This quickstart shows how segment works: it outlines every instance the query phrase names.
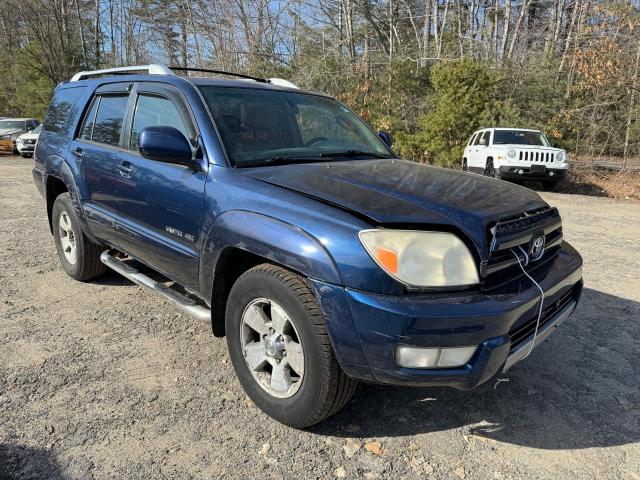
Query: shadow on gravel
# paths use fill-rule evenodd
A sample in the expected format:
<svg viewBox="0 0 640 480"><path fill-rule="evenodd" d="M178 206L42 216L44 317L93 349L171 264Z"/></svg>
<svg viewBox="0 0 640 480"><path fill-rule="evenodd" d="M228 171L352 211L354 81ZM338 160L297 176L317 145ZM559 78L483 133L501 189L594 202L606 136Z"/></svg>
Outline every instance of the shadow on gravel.
<svg viewBox="0 0 640 480"><path fill-rule="evenodd" d="M352 401L342 412L310 430L318 434L351 437L394 437L456 429L460 429L462 435L479 437L486 441L496 441L543 449L575 449L621 445L640 441L640 374L637 367L640 354L640 303L585 288L582 300L575 314L525 360L502 377L510 379L497 385L495 378L473 391L438 388L408 388L360 385Z"/></svg>
<svg viewBox="0 0 640 480"><path fill-rule="evenodd" d="M41 479L54 480L59 480L64 479L60 469L52 455L45 450L18 445L10 444L0 444L0 479L5 480Z"/></svg>

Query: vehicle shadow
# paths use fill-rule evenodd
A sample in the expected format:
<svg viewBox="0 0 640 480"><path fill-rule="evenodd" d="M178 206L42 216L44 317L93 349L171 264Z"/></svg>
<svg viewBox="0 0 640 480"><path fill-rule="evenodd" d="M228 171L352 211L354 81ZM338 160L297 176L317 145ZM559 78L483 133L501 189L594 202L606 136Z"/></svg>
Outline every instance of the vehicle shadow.
<svg viewBox="0 0 640 480"><path fill-rule="evenodd" d="M0 478L4 480L36 479L61 480L65 478L62 473L55 459L51 453L41 449L21 445L9 444L0 444Z"/></svg>
<svg viewBox="0 0 640 480"><path fill-rule="evenodd" d="M337 415L312 429L316 434L349 437L393 437L455 429L460 429L463 435L543 449L573 449L613 446L640 441L640 376L637 363L640 356L640 303L593 290L585 287L582 300L575 314L526 359L501 377L510 381L497 383L496 377L472 392L441 388L409 388L361 385L350 403Z"/></svg>

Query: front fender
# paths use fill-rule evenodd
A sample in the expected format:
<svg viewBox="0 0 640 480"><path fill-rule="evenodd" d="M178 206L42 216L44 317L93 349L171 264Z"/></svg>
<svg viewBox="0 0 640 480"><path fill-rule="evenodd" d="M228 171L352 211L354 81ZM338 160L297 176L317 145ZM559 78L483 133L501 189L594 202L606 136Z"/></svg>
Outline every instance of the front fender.
<svg viewBox="0 0 640 480"><path fill-rule="evenodd" d="M200 263L200 283L204 298L211 298L214 274L218 260L225 249L231 247L239 248L312 278L328 283L341 285L342 281L335 263L322 243L310 234L295 226L269 216L249 211L229 211L219 216L209 230L203 245Z"/></svg>

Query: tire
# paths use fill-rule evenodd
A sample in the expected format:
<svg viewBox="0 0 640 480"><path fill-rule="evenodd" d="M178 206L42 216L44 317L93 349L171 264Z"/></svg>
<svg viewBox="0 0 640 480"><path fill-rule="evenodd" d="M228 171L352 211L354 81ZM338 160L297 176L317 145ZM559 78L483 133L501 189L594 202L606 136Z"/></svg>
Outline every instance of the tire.
<svg viewBox="0 0 640 480"><path fill-rule="evenodd" d="M53 232L57 253L63 268L68 275L79 281L88 281L105 273L108 269L100 260L100 254L105 248L90 241L82 231L74 206L68 193L63 193L56 198L52 210L52 222Z"/></svg>
<svg viewBox="0 0 640 480"><path fill-rule="evenodd" d="M357 382L343 374L332 349L319 305L304 280L299 276L280 267L269 264L262 264L249 270L239 277L230 292L227 304L225 323L229 353L237 376L247 394L260 409L279 422L295 428L304 428L318 423L338 412L349 400L357 387ZM284 351L278 359L278 345L283 345ZM269 325L276 330L275 334L267 329ZM286 342L279 344L277 339L283 337ZM268 343L276 335L276 343ZM287 370L289 374L275 374ZM282 382L273 379L284 378ZM270 346L275 346L270 352Z"/></svg>
<svg viewBox="0 0 640 480"><path fill-rule="evenodd" d="M22 154L20 155L24 158L31 158L32 156L32 154Z"/></svg>
<svg viewBox="0 0 640 480"><path fill-rule="evenodd" d="M490 177L493 178L499 178L499 177L495 169L492 158L488 158L486 161L484 172L484 176Z"/></svg>
<svg viewBox="0 0 640 480"><path fill-rule="evenodd" d="M462 163L462 171L467 172L468 172L468 163L466 158L463 158Z"/></svg>

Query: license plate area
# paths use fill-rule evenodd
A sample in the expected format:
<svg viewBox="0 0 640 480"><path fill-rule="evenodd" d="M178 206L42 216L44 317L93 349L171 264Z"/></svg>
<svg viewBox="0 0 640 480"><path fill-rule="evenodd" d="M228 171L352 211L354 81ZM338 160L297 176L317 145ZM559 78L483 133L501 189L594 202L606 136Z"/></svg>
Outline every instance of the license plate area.
<svg viewBox="0 0 640 480"><path fill-rule="evenodd" d="M531 173L539 173L544 174L546 171L546 167L543 165L531 165L530 169Z"/></svg>

